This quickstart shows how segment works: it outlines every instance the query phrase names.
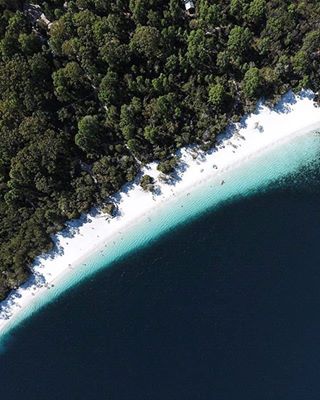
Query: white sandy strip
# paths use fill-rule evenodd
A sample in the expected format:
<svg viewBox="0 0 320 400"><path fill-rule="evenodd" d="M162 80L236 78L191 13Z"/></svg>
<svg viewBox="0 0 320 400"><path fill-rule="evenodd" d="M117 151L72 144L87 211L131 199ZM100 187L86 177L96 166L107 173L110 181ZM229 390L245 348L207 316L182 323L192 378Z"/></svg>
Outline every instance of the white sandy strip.
<svg viewBox="0 0 320 400"><path fill-rule="evenodd" d="M185 171L180 173L181 179L172 186L158 181L159 174L154 163L150 165L143 171L155 177L162 194L154 195L145 192L136 184L131 185L130 189L118 194L118 203L120 216L109 221L106 215L99 213L93 217L89 215L86 222L80 225L78 221L72 221L68 224L70 232L74 226L74 236L70 237L64 233L58 234L53 238L63 252L52 255L39 257L33 265L34 276L24 285L11 293L7 299L1 303L0 320L0 334L6 333L15 325L15 321L21 319L25 311L31 308L35 298L46 295L50 289L61 284L66 276L75 272L77 267L109 244L116 243L128 228L153 212L162 204L171 201L176 197L184 196L198 185L218 179L222 181L227 170L238 169L243 161L256 156L290 140L298 135L303 135L314 129L320 129L320 109L314 105L312 92L304 92L300 97L296 97L291 94L286 95L276 108L272 111L265 107L260 107L258 112L247 117L244 124L240 125L231 138L222 138L215 151L205 154L198 152L198 157L194 159L195 151L191 149L183 149L181 153L183 163L188 166Z"/></svg>

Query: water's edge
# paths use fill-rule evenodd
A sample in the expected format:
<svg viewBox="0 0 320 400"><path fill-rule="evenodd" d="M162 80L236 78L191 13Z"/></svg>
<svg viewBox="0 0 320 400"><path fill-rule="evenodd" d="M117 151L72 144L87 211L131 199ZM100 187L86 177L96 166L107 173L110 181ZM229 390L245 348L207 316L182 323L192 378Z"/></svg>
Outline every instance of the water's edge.
<svg viewBox="0 0 320 400"><path fill-rule="evenodd" d="M225 203L244 197L250 196L257 192L268 189L270 185L281 185L281 179L291 174L296 174L305 166L315 163L318 159L320 144L320 135L311 131L308 135L299 136L275 149L251 160L247 160L239 169L226 172L223 177L226 184L221 185L220 180L214 179L208 183L193 187L192 191L182 194L153 210L140 221L127 229L121 239L106 249L102 248L94 255L77 267L75 272L66 276L64 280L49 291L46 295L34 299L27 309L8 324L0 339L3 344L10 334L27 318L61 295L67 293L66 289L74 287L84 280L123 257L138 249L146 246L166 233L184 223L189 222L201 214L221 206Z"/></svg>

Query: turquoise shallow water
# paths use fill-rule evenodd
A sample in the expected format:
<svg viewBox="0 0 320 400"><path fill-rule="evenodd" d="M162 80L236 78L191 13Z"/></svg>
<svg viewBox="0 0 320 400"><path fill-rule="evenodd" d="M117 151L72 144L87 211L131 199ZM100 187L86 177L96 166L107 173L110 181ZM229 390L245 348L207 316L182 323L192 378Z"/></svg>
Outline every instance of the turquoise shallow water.
<svg viewBox="0 0 320 400"><path fill-rule="evenodd" d="M119 400L209 400L213 399L226 400L318 400L320 391L320 255L319 248L320 226L320 171L317 152L320 144L316 136L294 143L290 148L267 155L226 177L224 187L214 184L200 187L192 193L193 199L186 198L176 199L174 206L157 210L148 226L145 221L125 233L127 243L109 253L109 259L100 256L91 261L92 273L101 267L101 271L90 278L83 267L83 282L78 285L70 278L73 287L15 329L0 356L0 373L1 395L5 399L44 400L94 400L98 399ZM220 202L212 203L213 194L219 194ZM121 256L130 247L141 247ZM116 262L106 263L119 256ZM285 170L286 161L291 168Z"/></svg>
<svg viewBox="0 0 320 400"><path fill-rule="evenodd" d="M106 267L135 250L149 245L153 241L187 221L189 222L208 210L213 210L242 197L247 197L255 193L267 190L271 185L280 186L283 179L317 163L319 159L320 135L315 132L310 132L258 156L244 162L241 166L227 172L222 176L226 183L220 186L220 180L200 184L191 191L190 195L183 194L160 207L150 214L149 219L145 218L135 225L128 228L123 236L123 240L107 248L104 254L98 253L77 268L76 273L70 275L62 282L55 286L47 295L35 300L31 307L17 320L9 327L9 331L32 314L37 312L45 305L56 299L69 288L74 286Z"/></svg>

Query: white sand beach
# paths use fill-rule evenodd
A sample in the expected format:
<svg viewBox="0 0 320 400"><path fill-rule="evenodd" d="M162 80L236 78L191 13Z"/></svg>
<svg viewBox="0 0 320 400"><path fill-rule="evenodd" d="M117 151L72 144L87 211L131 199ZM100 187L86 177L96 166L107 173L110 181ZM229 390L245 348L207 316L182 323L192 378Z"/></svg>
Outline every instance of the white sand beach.
<svg viewBox="0 0 320 400"><path fill-rule="evenodd" d="M118 205L119 215L111 219L101 212L91 213L80 220L68 223L65 231L55 235L53 239L58 249L54 252L36 258L33 267L33 275L28 282L18 289L11 292L7 299L0 304L0 336L7 333L28 314L37 310L36 299L44 298L64 281L68 275L77 273L77 267L101 251L107 253L108 249L123 239L128 229L143 220L145 225L158 207L168 207L175 197L186 196L200 186L212 182L216 185L228 185L227 176L235 169L239 169L246 160L254 158L265 152L270 152L277 146L284 145L298 136L305 135L320 128L320 110L313 101L314 94L305 90L299 97L288 93L273 110L263 106L258 107L258 111L248 116L232 130L232 134L221 135L217 147L208 153L204 153L194 148L182 149L181 154L181 167L178 173L178 179L172 184L165 183L160 180L155 162L144 168L143 172L154 177L159 193L152 194L142 190L138 183L127 185L123 191L113 196Z"/></svg>

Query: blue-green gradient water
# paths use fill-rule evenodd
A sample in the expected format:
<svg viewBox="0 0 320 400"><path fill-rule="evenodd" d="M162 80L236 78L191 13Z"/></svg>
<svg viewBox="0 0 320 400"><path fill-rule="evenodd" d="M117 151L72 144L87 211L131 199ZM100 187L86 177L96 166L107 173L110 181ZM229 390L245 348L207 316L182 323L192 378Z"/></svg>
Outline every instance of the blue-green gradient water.
<svg viewBox="0 0 320 400"><path fill-rule="evenodd" d="M242 167L226 175L223 187L215 182L194 189L189 196L178 199L168 207L158 209L149 222L144 221L127 231L123 241L104 256L98 255L89 262L92 274L89 278L88 269L82 266L80 274L66 282L63 288L74 286L62 297L57 291L50 295L56 300L15 329L0 358L0 374L1 394L4 398L43 399L233 399L318 399L320 391L320 309L320 281L318 244L320 233L318 162L320 138L319 134L309 134L248 162Z"/></svg>

